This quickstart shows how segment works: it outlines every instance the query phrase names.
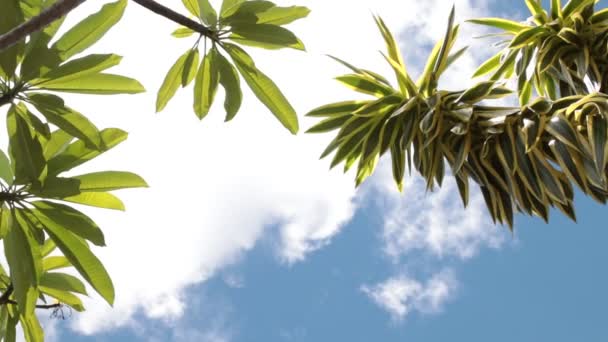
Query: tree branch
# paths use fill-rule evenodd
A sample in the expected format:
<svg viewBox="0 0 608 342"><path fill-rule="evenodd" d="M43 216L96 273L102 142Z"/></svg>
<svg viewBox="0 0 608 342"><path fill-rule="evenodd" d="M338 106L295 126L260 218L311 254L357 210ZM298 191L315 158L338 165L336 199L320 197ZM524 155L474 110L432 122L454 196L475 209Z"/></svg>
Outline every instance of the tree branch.
<svg viewBox="0 0 608 342"><path fill-rule="evenodd" d="M10 299L9 298L13 292L14 289L12 284L9 284L9 285L5 291L0 298L0 305L4 305L8 303L9 303Z"/></svg>
<svg viewBox="0 0 608 342"><path fill-rule="evenodd" d="M203 25L181 14L176 12L171 9L160 4L152 0L132 0L132 1L149 10L157 14L195 31L217 42L217 38L214 31Z"/></svg>
<svg viewBox="0 0 608 342"><path fill-rule="evenodd" d="M42 29L50 24L54 21L64 16L72 10L84 2L86 0L59 0L36 16L0 36L0 52L10 47L18 42L25 37Z"/></svg>

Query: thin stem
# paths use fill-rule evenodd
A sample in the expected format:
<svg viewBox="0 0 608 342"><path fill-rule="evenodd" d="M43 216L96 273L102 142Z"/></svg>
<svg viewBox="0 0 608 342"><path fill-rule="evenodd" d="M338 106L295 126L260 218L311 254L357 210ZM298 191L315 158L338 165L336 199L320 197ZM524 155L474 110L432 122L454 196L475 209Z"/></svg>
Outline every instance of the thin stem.
<svg viewBox="0 0 608 342"><path fill-rule="evenodd" d="M0 52L12 46L27 36L40 30L49 25L56 20L64 16L86 0L59 0L43 11L38 15L14 28L10 31L0 35Z"/></svg>
<svg viewBox="0 0 608 342"><path fill-rule="evenodd" d="M205 26L181 14L176 12L171 9L160 4L152 0L132 0L132 1L149 10L157 14L175 22L193 30L215 41L218 40L216 32Z"/></svg>
<svg viewBox="0 0 608 342"><path fill-rule="evenodd" d="M5 305L7 302L8 304L10 300L9 298L13 292L14 289L12 283L7 287L7 288L0 298L0 305Z"/></svg>

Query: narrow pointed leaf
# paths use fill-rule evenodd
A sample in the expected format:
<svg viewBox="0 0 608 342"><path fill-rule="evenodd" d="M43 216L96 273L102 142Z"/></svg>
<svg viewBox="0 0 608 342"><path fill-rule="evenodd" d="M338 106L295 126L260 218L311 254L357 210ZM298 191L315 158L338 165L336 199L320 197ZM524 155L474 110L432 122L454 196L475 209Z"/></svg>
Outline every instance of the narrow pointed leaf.
<svg viewBox="0 0 608 342"><path fill-rule="evenodd" d="M127 0L121 0L104 5L101 10L89 16L77 24L68 31L53 44L52 49L58 50L62 59L65 60L89 47L99 40L111 27L119 21L123 14L127 4Z"/></svg>
<svg viewBox="0 0 608 342"><path fill-rule="evenodd" d="M224 46L241 74L255 95L277 118L291 133L296 134L298 130L298 120L295 111L291 105L274 82L259 70L249 55L236 45L225 43Z"/></svg>

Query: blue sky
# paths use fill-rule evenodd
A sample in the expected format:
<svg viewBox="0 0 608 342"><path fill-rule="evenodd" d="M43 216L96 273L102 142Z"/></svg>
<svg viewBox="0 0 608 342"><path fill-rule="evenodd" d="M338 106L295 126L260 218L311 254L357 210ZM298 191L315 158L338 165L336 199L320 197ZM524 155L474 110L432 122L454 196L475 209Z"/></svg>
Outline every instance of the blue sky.
<svg viewBox="0 0 608 342"><path fill-rule="evenodd" d="M608 338L606 318L608 277L600 261L608 259L608 233L601 221L606 208L577 193L576 204L579 223L572 223L555 211L548 226L536 218L517 216L515 234L490 224L478 195L465 213L452 186L427 196L416 179L409 182L404 195L399 195L392 185L386 164L358 193L352 190L352 175L327 172L327 162L316 162L326 137L286 137L277 125L257 122L270 118L256 105L234 123L222 124L220 107L201 126L193 125L188 93L160 117L137 113L128 119L112 113L92 119L130 130L130 145L102 163L119 163L149 179L152 189L124 195L130 210L122 217L94 212L94 217L109 226L108 249L100 252L114 277L119 295L115 312L94 298L86 302L89 312L66 320L45 322L58 341L436 341L598 341ZM310 108L351 95L329 80L343 70L322 58L321 53L334 53L358 65L382 71L382 62L374 52L382 46L368 10L384 16L395 31L412 70L420 70L419 62L433 40L443 32L448 9L442 0L424 2L379 0L375 6L363 1L322 3L313 1L310 23L293 27L309 45L310 56L291 54L262 57L259 63L283 85L301 114ZM163 75L150 75L145 66L135 67L146 56L128 35L141 33L133 22L165 35L173 27L131 5L122 25L99 48L125 54L125 72L143 80L152 94ZM458 0L455 7L461 16L503 15L523 20L524 1ZM480 33L473 28L464 29L463 40L474 45L457 69L444 81L447 86L463 87L475 64L488 54L487 42L467 41L467 33ZM194 194L175 207L153 206L154 199L180 189L183 181ZM180 54L178 43L159 41L164 48L149 60L163 70ZM117 107L132 113L151 108L153 94L147 98L115 100ZM347 3L353 12L330 24L331 14ZM332 35L352 34L339 42L319 34L331 26ZM153 169L159 159L171 160L174 167ZM147 240L136 247L125 242L143 234ZM94 111L96 104L74 99L82 107ZM145 147L159 152L153 156L136 153ZM166 146L181 143L186 151L178 152ZM288 69L280 58L302 67ZM264 133L264 137L250 133L252 125ZM306 63L319 70L311 76ZM167 174L177 174L170 183L165 180ZM250 146L234 142L246 138ZM190 157L195 150L201 160ZM178 210L184 217L171 216Z"/></svg>

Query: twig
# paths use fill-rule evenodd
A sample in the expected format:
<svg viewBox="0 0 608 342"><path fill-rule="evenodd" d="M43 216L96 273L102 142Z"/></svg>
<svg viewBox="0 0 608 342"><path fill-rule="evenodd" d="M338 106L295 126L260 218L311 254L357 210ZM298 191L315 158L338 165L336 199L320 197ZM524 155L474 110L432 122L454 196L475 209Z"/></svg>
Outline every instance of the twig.
<svg viewBox="0 0 608 342"><path fill-rule="evenodd" d="M193 30L215 41L217 41L216 33L207 27L181 14L176 12L171 9L160 4L152 0L132 0L132 1L149 10L157 14L175 22Z"/></svg>
<svg viewBox="0 0 608 342"><path fill-rule="evenodd" d="M36 16L0 36L0 52L10 47L18 42L25 37L42 29L50 24L54 21L64 16L72 10L84 2L86 0L59 0Z"/></svg>

